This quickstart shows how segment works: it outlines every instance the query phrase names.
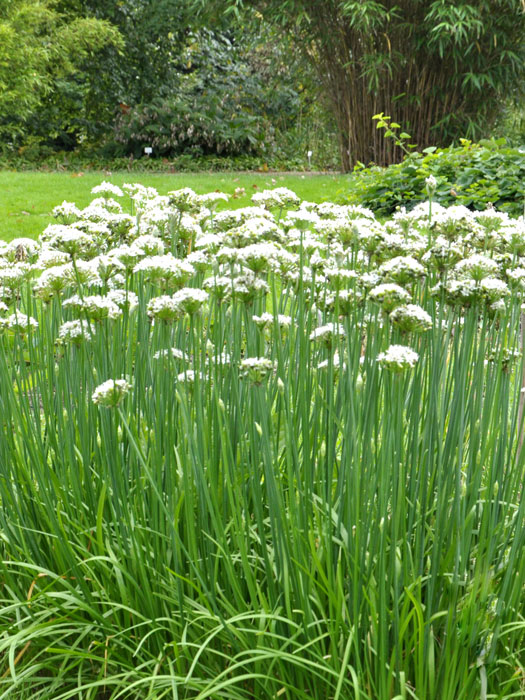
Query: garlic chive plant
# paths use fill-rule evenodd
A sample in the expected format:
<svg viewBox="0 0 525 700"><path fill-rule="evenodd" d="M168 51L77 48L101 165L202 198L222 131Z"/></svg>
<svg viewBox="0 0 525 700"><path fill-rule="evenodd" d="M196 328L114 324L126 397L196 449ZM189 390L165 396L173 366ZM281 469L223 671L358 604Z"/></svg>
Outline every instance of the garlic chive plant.
<svg viewBox="0 0 525 700"><path fill-rule="evenodd" d="M0 698L240 700L276 698L344 700L471 700L523 698L525 683L525 521L522 380L524 373L521 322L525 300L525 222L491 210L478 212L426 203L382 223L361 207L304 202L284 188L258 193L245 209L215 211L222 193L199 196L187 188L161 196L150 187L101 183L85 210L64 201L37 242L24 239L0 246Z"/></svg>

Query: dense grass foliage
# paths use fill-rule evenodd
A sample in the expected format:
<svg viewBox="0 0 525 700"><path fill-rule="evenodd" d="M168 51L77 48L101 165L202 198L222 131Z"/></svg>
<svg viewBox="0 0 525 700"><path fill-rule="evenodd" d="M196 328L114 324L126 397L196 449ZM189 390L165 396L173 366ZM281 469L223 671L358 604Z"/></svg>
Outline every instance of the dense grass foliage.
<svg viewBox="0 0 525 700"><path fill-rule="evenodd" d="M458 204L482 211L490 204L515 216L523 215L525 204L525 149L507 147L505 139L482 141L476 144L463 139L462 145L442 149L428 148L422 153L416 152L408 154L401 163L384 168L374 166L355 170L355 176L349 183L349 193L344 200L369 207L381 215L389 215L402 206L410 208L427 197L425 179L432 174L437 180L436 200L446 206Z"/></svg>
<svg viewBox="0 0 525 700"><path fill-rule="evenodd" d="M257 194L252 208L214 211L221 193L199 196L187 189L160 196L153 190L130 185L126 214L117 188L106 184L95 190L98 200L83 210L67 203L54 210L59 223L47 227L38 241L18 239L0 247L1 312L0 321L0 529L1 535L0 698L243 700L277 698L465 700L520 698L524 691L525 529L521 330L525 272L525 222L491 210L478 213L426 203L381 225L366 208L302 202L286 189Z"/></svg>

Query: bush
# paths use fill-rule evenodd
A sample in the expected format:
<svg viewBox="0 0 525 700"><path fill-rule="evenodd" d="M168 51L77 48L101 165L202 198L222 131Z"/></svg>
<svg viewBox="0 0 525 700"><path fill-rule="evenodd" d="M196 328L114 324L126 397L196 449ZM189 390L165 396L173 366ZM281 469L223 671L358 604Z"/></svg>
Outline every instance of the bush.
<svg viewBox="0 0 525 700"><path fill-rule="evenodd" d="M223 100L221 94L215 93L204 96L183 96L177 95L172 98L154 100L146 105L140 105L118 119L115 131L115 141L121 145L123 154L133 154L136 158L143 153L145 147L152 147L156 155L167 156L185 153L200 155L214 153L234 154L260 152L267 126L262 119L246 112L236 104L235 98Z"/></svg>
<svg viewBox="0 0 525 700"><path fill-rule="evenodd" d="M172 156L181 154L200 155L216 154L229 155L266 153L274 140L275 125L278 120L290 121L300 111L299 95L285 78L278 86L266 84L264 73L256 71L251 64L252 54L256 49L250 45L241 46L227 36L202 31L189 43L181 62L185 67L176 77L176 83L168 93L131 107L124 105L115 123L114 140L120 146L121 154L141 155L145 147L152 147L155 155Z"/></svg>
<svg viewBox="0 0 525 700"><path fill-rule="evenodd" d="M428 198L424 180L431 174L438 180L434 199L444 205L460 204L476 210L483 210L491 203L499 209L513 215L523 214L525 191L525 149L507 147L505 139L483 140L476 144L462 138L461 146L442 149L430 148L407 155L401 163L384 168L376 166L365 168L360 164L355 170L355 175L350 181L350 191L343 197L351 203L360 203L382 215L390 214L403 205L408 208Z"/></svg>
<svg viewBox="0 0 525 700"><path fill-rule="evenodd" d="M138 103L122 104L114 125L113 134L108 137L109 156L142 155L145 147L152 147L154 155L172 158L181 155L197 156L217 155L222 156L257 155L262 157L297 160L298 156L305 161L310 150L325 164L335 164L338 159L334 126L319 101L315 78L309 68L295 58L292 46L276 39L270 30L249 30L241 37L201 30L190 37L168 89Z"/></svg>

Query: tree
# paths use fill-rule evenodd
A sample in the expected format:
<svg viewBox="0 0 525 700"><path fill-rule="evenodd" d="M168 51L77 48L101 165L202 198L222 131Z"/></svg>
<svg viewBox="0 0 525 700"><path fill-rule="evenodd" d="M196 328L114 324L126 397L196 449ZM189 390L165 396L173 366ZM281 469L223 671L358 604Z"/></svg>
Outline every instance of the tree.
<svg viewBox="0 0 525 700"><path fill-rule="evenodd" d="M105 20L118 29L124 43L124 52L109 44L87 61L81 61L73 74L55 80L53 89L27 123L32 142L61 150L73 149L80 142L103 149L106 155L142 154L144 146L153 146L155 155L204 154L237 155L241 153L272 152L277 134L290 128L307 106L303 93L308 92L312 71L291 48L269 23L262 25L253 12L246 12L238 22L216 12L213 6L196 16L191 0L55 0L53 7L70 23L84 16Z"/></svg>
<svg viewBox="0 0 525 700"><path fill-rule="evenodd" d="M373 115L382 112L401 124L419 147L448 143L459 137L477 138L495 119L507 93L517 85L522 85L525 69L525 0L351 0L230 0L228 12L238 15L249 6L258 8L265 21L278 24L284 31L294 33L298 46L316 68L338 125L342 167L348 171L356 162L386 164L398 160L403 155L392 140L385 139L372 120ZM196 0L201 5L210 5L208 0Z"/></svg>
<svg viewBox="0 0 525 700"><path fill-rule="evenodd" d="M208 21L208 13L203 13L197 22L191 0L73 0L49 0L54 10L67 25L76 26L80 23L109 27L120 37L118 42L107 41L96 52L77 61L73 73L55 75L51 88L47 91L39 110L33 111L26 126L32 140L55 148L68 150L76 147L81 140L93 144L111 132L116 120L132 106L167 98L178 90L178 76L186 70L182 60L191 33Z"/></svg>
<svg viewBox="0 0 525 700"><path fill-rule="evenodd" d="M104 47L110 44L119 48L121 41L118 31L107 22L95 19L78 17L68 22L54 7L50 0L11 0L0 6L0 134L12 137L23 131L25 121L37 111L45 97L51 93L57 80L74 73L80 63L92 57Z"/></svg>
<svg viewBox="0 0 525 700"><path fill-rule="evenodd" d="M170 157L183 154L236 156L246 154L273 155L281 134L294 128L302 111L309 108L301 93L308 78L302 70L300 79L294 58L281 41L275 42L272 32L252 34L246 25L243 32L216 32L206 29L191 33L179 58L180 68L175 67L169 81L170 93L160 89L155 97L137 104L131 104L115 121L114 137L119 153L142 155L145 146L152 146L156 156Z"/></svg>
<svg viewBox="0 0 525 700"><path fill-rule="evenodd" d="M118 87L120 101L131 103L146 101L159 96L159 91L165 95L170 89L170 79L174 71L180 69L180 57L189 33L198 26L190 2L186 0L115 0L58 0L58 7L72 19L79 17L90 17L105 21L117 28L124 41L124 59L111 47L107 48L104 59L109 60L114 74L111 78ZM99 80L111 77L102 75L97 71ZM91 79L98 78L92 74Z"/></svg>

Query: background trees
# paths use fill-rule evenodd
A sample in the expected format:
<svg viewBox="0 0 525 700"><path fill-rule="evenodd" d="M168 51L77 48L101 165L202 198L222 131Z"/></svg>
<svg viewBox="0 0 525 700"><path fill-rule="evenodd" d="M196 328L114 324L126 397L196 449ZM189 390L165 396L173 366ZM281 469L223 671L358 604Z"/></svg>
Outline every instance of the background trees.
<svg viewBox="0 0 525 700"><path fill-rule="evenodd" d="M142 154L145 145L153 146L156 155L177 156L254 154L264 157L274 154L318 153L319 135L336 133L342 169L349 170L356 162L386 164L401 159L403 152L377 128L371 117L379 112L391 116L409 136L404 139L423 148L430 145L447 145L461 137L476 139L487 134L511 98L518 106L525 95L525 0L338 0L118 0L15 0L0 7L0 130L5 148L72 150L86 145L107 157ZM520 110L506 110L506 124L519 123Z"/></svg>
<svg viewBox="0 0 525 700"><path fill-rule="evenodd" d="M297 46L315 67L338 124L341 158L344 169L348 169L357 161L386 164L402 156L392 141L385 140L372 123L372 115L381 112L391 115L409 131L414 142L422 146L447 143L459 137L476 138L495 120L508 94L523 84L525 65L525 6L522 0L459 0L453 3L442 0L340 0L265 0L256 2L266 21L276 23L286 32L294 32ZM230 8L237 13L254 2L232 0Z"/></svg>
<svg viewBox="0 0 525 700"><path fill-rule="evenodd" d="M190 33L170 76L171 89L149 97L142 95L140 100L119 114L115 124L115 141L121 150L140 155L145 146L152 146L156 154L164 156L187 153L195 155L257 153L271 153L278 141L277 134L292 130L304 105L309 77L300 71L289 47L278 41L270 29L263 27L263 32L247 23L241 39L239 30L217 32L202 28Z"/></svg>
<svg viewBox="0 0 525 700"><path fill-rule="evenodd" d="M102 48L112 46L117 52L122 46L118 31L108 22L82 16L65 17L47 0L11 0L0 5L0 135L13 139L27 131L27 124L40 108L46 97L52 93L60 81L71 75L83 62L91 60Z"/></svg>
<svg viewBox="0 0 525 700"><path fill-rule="evenodd" d="M52 5L17 1L21 12L10 12L9 22L29 25L32 45L39 41L53 48L62 39L54 27L84 29L88 43L90 29L111 29L111 37L100 30L97 47L74 58L62 71L51 70L37 50L31 54L40 78L45 77L43 89L35 93L30 82L31 70L21 71L15 104L20 94L32 96L26 110L12 112L0 109L9 143L30 157L53 150L68 150L89 146L107 157L143 155L144 146L152 146L157 157L254 154L264 157L274 157L277 151L300 152L306 161L311 129L310 113L315 113L318 121L327 121L318 106L317 80L310 66L295 48L290 37L285 37L248 7L238 18L224 13L211 2L199 13L193 0L52 0ZM53 28L48 24L38 29L44 17L52 18ZM14 59L10 57L9 70L19 73Z"/></svg>

